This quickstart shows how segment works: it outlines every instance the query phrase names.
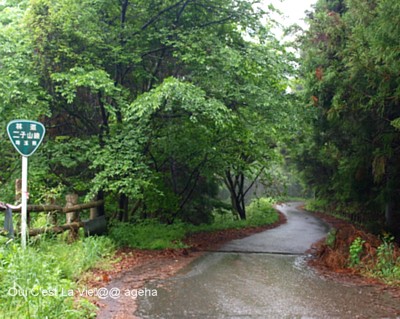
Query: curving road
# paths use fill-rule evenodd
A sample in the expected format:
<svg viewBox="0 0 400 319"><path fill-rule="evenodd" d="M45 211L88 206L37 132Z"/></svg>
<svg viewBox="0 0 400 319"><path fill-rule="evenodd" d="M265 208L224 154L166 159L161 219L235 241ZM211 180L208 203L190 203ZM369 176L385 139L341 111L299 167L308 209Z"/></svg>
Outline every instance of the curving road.
<svg viewBox="0 0 400 319"><path fill-rule="evenodd" d="M305 252L312 243L325 236L328 226L318 219L297 208L299 203L288 203L278 207L287 217L288 222L280 227L239 240L232 241L221 248L219 252L206 254L174 278L148 284L147 289L157 289L157 297L146 297L138 299L139 307L135 315L140 318L241 318L379 318L396 318L395 313L400 313L400 303L384 293L378 293L374 288L346 285L321 278L307 266Z"/></svg>
<svg viewBox="0 0 400 319"><path fill-rule="evenodd" d="M279 227L238 240L232 241L221 248L222 251L231 252L259 252L281 254L302 254L309 249L312 244L324 237L329 230L329 226L319 219L313 216L309 213L296 208L302 203L289 203L277 206L278 210L285 214L287 218L287 222Z"/></svg>

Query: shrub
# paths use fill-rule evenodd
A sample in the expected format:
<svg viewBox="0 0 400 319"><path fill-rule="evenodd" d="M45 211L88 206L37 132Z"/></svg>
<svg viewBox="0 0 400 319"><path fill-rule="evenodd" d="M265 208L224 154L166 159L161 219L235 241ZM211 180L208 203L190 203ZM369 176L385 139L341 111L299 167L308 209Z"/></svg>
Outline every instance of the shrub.
<svg viewBox="0 0 400 319"><path fill-rule="evenodd" d="M309 199L311 200L307 200L305 205L305 209L312 212L323 211L325 211L326 210L328 205L328 201L324 199Z"/></svg>
<svg viewBox="0 0 400 319"><path fill-rule="evenodd" d="M278 221L279 217L278 213L274 208L272 199L268 198L261 198L254 200L248 205L247 210L247 226L260 226L273 223Z"/></svg>
<svg viewBox="0 0 400 319"><path fill-rule="evenodd" d="M386 234L382 239L382 243L377 249L377 256L375 265L372 270L372 275L379 278L383 279L388 282L400 282L400 257L397 257L394 242L394 237Z"/></svg>
<svg viewBox="0 0 400 319"><path fill-rule="evenodd" d="M336 240L336 236L337 230L333 228L333 229L330 230L326 237L326 239L325 241L327 246L331 248L334 248Z"/></svg>
<svg viewBox="0 0 400 319"><path fill-rule="evenodd" d="M132 247L142 249L153 249L176 248L180 248L184 247L182 241L186 234L185 224L178 222L170 225L162 224L155 220L146 220L136 224L122 223L118 223L112 226L109 233L110 237L120 246Z"/></svg>
<svg viewBox="0 0 400 319"><path fill-rule="evenodd" d="M376 248L376 252L372 253L365 253L363 258L361 260L361 257L364 252L364 245L370 246L371 245L359 237L354 240L350 247L349 264L350 267L357 267L357 269L368 276L381 279L385 282L399 284L400 282L400 259L398 251L394 243L394 238L386 234L382 239L382 243Z"/></svg>
<svg viewBox="0 0 400 319"><path fill-rule="evenodd" d="M363 246L365 242L366 241L359 237L357 237L350 246L349 249L350 254L349 257L350 267L353 267L360 264L360 258L363 251Z"/></svg>

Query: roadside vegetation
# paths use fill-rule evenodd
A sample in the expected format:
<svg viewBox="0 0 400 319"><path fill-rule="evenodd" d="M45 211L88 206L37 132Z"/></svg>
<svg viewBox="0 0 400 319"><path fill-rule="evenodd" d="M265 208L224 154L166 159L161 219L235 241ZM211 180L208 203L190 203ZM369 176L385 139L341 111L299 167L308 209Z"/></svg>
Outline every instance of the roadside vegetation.
<svg viewBox="0 0 400 319"><path fill-rule="evenodd" d="M119 223L112 226L109 236L80 238L72 243L68 243L68 234L53 236L45 235L41 238L32 238L27 250L22 250L18 241L12 242L6 245L7 238L0 237L0 318L86 318L95 318L96 308L86 297L87 288L80 284L79 280L85 272L99 263L111 264L114 253L118 247L128 247L142 249L153 249L180 248L187 247L182 243L185 236L192 233L270 225L279 220L279 215L273 207L273 200L268 198L260 198L251 202L248 206L248 217L245 221L233 216L231 211L214 212L214 221L209 224L195 225L179 222L168 225L155 220L140 221L135 223Z"/></svg>
<svg viewBox="0 0 400 319"><path fill-rule="evenodd" d="M26 250L21 249L19 242L12 242L6 246L3 240L0 236L0 318L72 318L94 318L96 308L86 298L79 298L80 293L86 288L80 286L78 282L79 277L102 259L112 255L115 248L113 241L106 237L93 237L83 238L71 244L62 238L45 238L31 243Z"/></svg>
<svg viewBox="0 0 400 319"><path fill-rule="evenodd" d="M400 286L400 249L394 242L394 237L388 234L384 234L378 237L356 229L350 230L346 228L336 231L334 240L330 239L330 244L331 250L329 253L325 252L329 257L325 256L325 259L330 259L329 263L332 268L336 269L340 268L347 269L366 277L373 278L390 285ZM344 236L349 236L345 240Z"/></svg>
<svg viewBox="0 0 400 319"><path fill-rule="evenodd" d="M376 279L388 285L400 286L400 249L393 235L381 230L380 234L374 234L360 223L355 223L351 219L341 212L329 210L328 201L320 200L308 200L305 205L305 209L316 212L323 212L324 214L333 216L344 222L339 222L340 226L331 229L326 238L324 243L317 244L317 263L321 263L331 269L337 271L356 273L364 277Z"/></svg>
<svg viewBox="0 0 400 319"><path fill-rule="evenodd" d="M392 285L400 286L400 249L394 242L394 237L388 234L384 234L378 238L374 237L370 238L361 237L356 237L351 243L349 247L348 267L356 271L364 276L378 279L383 282Z"/></svg>

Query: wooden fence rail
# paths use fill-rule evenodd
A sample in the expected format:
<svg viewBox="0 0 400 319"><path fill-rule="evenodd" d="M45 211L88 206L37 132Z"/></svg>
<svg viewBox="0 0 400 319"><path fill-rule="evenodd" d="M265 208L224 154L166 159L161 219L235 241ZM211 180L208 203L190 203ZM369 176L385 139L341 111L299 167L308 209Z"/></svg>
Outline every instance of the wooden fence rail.
<svg viewBox="0 0 400 319"><path fill-rule="evenodd" d="M57 205L28 205L27 207L27 211L30 212L44 212L65 213L78 212L85 209L95 208L100 206L104 204L104 200L100 200L96 201L87 203L74 205L69 207L64 207ZM20 213L21 211L21 207L19 206L9 206L11 207L13 212ZM5 208L2 206L0 206L0 211L5 211Z"/></svg>
<svg viewBox="0 0 400 319"><path fill-rule="evenodd" d="M34 236L45 233L49 233L58 234L68 230L71 230L72 237L76 237L76 234L79 228L84 227L86 235L93 234L100 234L105 232L106 226L106 221L104 216L97 217L97 212L91 212L89 220L80 222L78 213L83 210L88 209L94 209L103 205L105 201L99 200L81 204L71 204L67 197L67 202L66 206L54 205L28 205L26 210L30 213L36 213L45 212L51 214L56 214L60 213L65 214L71 214L76 213L73 220L69 222L67 217L67 224L63 225L55 225L50 227L38 228L29 230L29 235ZM8 205L4 203L0 202L0 213L4 211L9 207L15 213L21 213L21 207L19 206ZM4 235L6 233L0 229L0 235ZM77 200L76 195L75 198Z"/></svg>

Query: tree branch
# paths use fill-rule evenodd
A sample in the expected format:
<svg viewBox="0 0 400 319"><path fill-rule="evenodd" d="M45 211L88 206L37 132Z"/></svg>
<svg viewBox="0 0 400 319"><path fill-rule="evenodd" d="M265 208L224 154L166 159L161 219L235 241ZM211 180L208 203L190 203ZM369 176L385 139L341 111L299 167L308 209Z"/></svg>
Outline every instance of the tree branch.
<svg viewBox="0 0 400 319"><path fill-rule="evenodd" d="M150 19L141 27L141 31L143 31L156 21L164 14L173 9L177 7L185 1L182 0L158 12L155 16ZM140 32L137 32L133 35L136 35Z"/></svg>
<svg viewBox="0 0 400 319"><path fill-rule="evenodd" d="M248 192L253 186L258 179L260 175L261 175L265 168L264 165L260 170L260 171L254 179L250 185L246 190L244 193L244 195L245 197Z"/></svg>

